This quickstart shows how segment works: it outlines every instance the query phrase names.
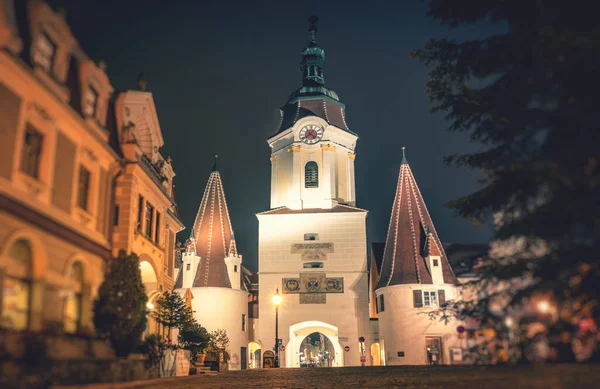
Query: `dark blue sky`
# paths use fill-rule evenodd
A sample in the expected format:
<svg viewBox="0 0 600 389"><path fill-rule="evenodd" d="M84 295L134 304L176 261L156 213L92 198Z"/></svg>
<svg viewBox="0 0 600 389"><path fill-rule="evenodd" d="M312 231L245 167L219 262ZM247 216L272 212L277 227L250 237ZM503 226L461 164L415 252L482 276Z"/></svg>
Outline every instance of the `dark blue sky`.
<svg viewBox="0 0 600 389"><path fill-rule="evenodd" d="M477 173L446 167L442 159L445 155L473 150L465 135L447 133L443 114L432 115L425 91L427 68L407 56L410 49L423 47L430 37L466 39L487 35L498 29L485 23L453 31L426 17L426 3L416 1L319 1L230 1L54 0L66 8L68 22L84 50L93 59L106 61L112 84L117 90L134 89L138 73L144 72L155 100L165 142L161 153L172 156L176 174L176 190L180 213L185 225L191 228L211 169L215 152L220 155L219 164L236 238L246 266L256 271L258 224L255 214L269 208L270 182L270 152L265 139L276 131L279 120L279 109L291 92L300 86L300 51L308 41L308 18L313 12L319 16L317 41L326 51L325 85L337 92L346 106L348 125L360 137L357 145L356 172L357 206L368 209L368 233L370 241L384 241L398 176L402 146L407 146L407 156L442 242L485 242L492 235L490 226L476 227L453 215L443 204L476 189ZM181 233L180 240L188 237L189 229Z"/></svg>

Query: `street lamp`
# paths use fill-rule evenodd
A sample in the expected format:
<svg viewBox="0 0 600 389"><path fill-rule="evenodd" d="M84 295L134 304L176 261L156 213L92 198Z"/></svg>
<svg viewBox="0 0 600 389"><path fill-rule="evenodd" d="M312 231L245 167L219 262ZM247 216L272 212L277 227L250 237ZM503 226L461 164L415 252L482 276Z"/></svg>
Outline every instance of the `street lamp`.
<svg viewBox="0 0 600 389"><path fill-rule="evenodd" d="M279 306L281 303L282 298L279 292L279 290L277 287L276 292L276 293L273 297L273 303L275 307L275 314L276 312L275 319L275 359L274 366L275 368L279 368L279 350L278 327L278 316Z"/></svg>
<svg viewBox="0 0 600 389"><path fill-rule="evenodd" d="M546 300L541 300L537 305L537 307L540 312L544 314L548 313L550 309L550 305L548 301Z"/></svg>

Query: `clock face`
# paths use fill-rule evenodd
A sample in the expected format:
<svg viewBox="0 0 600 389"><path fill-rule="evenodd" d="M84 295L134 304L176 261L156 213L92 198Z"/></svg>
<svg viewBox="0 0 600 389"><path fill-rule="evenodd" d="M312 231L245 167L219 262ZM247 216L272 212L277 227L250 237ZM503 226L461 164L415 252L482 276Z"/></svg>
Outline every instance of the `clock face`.
<svg viewBox="0 0 600 389"><path fill-rule="evenodd" d="M299 133L300 138L304 143L309 144L314 144L318 142L322 139L323 135L323 130L320 126L316 125L307 125L302 128Z"/></svg>

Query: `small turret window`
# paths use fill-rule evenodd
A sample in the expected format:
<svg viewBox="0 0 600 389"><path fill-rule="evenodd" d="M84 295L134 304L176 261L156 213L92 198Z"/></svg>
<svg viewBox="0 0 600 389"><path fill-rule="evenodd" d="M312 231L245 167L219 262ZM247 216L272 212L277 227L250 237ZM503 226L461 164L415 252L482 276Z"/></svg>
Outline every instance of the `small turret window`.
<svg viewBox="0 0 600 389"><path fill-rule="evenodd" d="M318 167L317 163L313 161L309 161L305 166L305 188L318 188Z"/></svg>

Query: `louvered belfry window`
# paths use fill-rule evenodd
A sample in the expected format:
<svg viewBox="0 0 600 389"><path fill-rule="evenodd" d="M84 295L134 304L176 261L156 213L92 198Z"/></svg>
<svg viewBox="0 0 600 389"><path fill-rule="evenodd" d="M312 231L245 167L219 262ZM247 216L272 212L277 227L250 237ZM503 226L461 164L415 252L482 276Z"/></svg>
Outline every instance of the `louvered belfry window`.
<svg viewBox="0 0 600 389"><path fill-rule="evenodd" d="M305 166L305 188L317 188L318 186L318 167L317 163L313 161L309 161Z"/></svg>

